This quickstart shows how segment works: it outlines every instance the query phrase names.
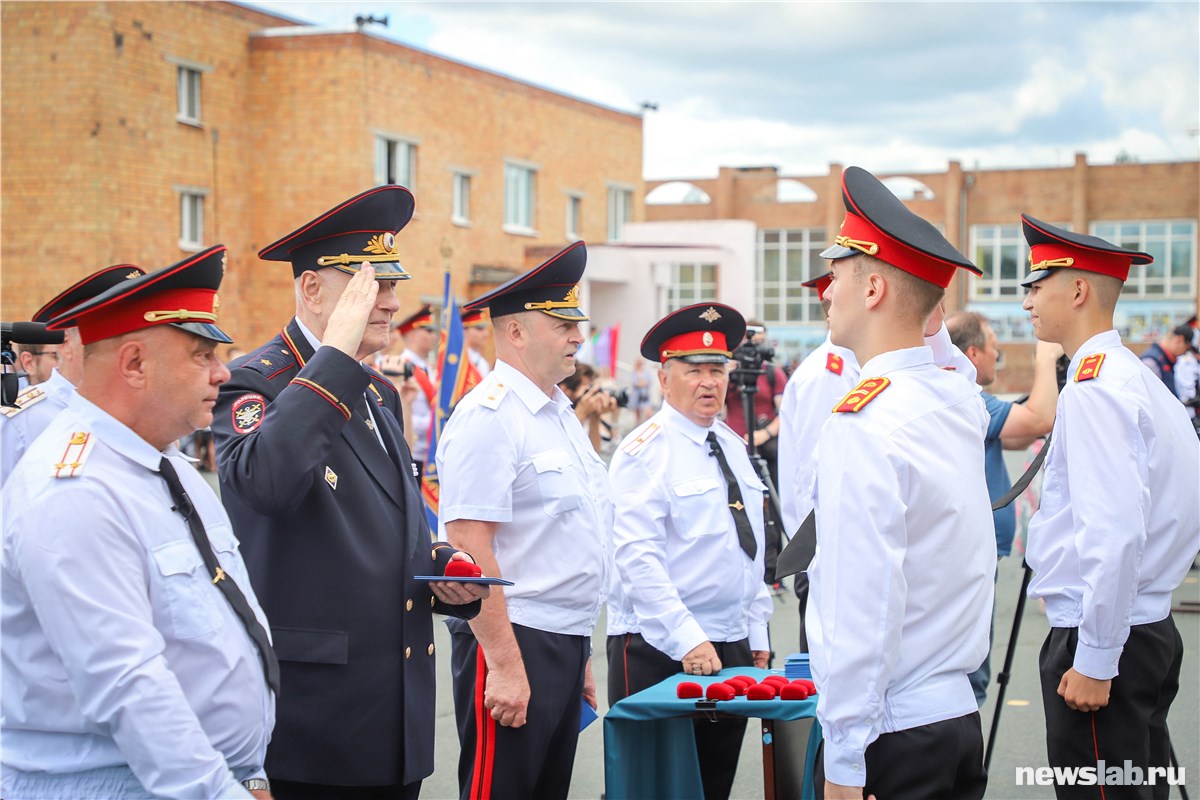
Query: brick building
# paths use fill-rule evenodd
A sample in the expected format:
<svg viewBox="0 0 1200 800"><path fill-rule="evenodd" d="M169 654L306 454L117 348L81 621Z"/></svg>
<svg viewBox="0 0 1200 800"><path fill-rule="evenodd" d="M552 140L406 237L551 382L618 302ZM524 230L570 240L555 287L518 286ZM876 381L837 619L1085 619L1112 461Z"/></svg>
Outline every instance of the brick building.
<svg viewBox="0 0 1200 800"><path fill-rule="evenodd" d="M441 297L443 266L449 263L459 297L472 297L530 265L533 254L581 238L591 243L619 239L624 222L642 218L642 117L590 103L354 30L320 29L228 2L18 2L0 6L3 81L2 154L2 319L26 319L50 294L96 268L126 260L154 270L219 241L231 247L222 293L222 325L244 346L266 340L289 317L293 303L290 269L256 259L256 251L333 205L374 185L392 181L412 188L417 215L399 237L412 280L401 287L402 310Z"/></svg>
<svg viewBox="0 0 1200 800"><path fill-rule="evenodd" d="M1008 363L995 388L1001 392L1028 387L1033 336L1021 304L1024 292L1017 284L1029 261L1019 222L1020 212L1078 231L1085 231L1156 256L1153 266L1134 269L1118 308L1117 325L1132 348L1139 351L1175 324L1197 313L1197 228L1200 223L1200 161L1092 165L1079 153L1069 168L966 170L954 160L940 173L878 175L912 210L933 223L985 272L978 278L960 272L947 291L948 309L976 309L992 319ZM844 217L840 188L841 164L832 164L825 175L783 177L775 167L721 168L715 179L647 181L646 216L649 223L691 220L749 220L756 226L753 314L765 320L785 357L802 356L824 337L824 318L814 294L799 284L826 269L826 262L818 257ZM715 291L716 281L709 279L707 286L695 285L694 292Z"/></svg>

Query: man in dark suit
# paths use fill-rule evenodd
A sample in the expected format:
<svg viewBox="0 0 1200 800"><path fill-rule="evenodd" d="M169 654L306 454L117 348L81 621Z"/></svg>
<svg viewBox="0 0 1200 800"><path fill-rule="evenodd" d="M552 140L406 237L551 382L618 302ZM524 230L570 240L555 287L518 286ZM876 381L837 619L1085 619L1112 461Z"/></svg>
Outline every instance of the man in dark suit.
<svg viewBox="0 0 1200 800"><path fill-rule="evenodd" d="M340 797L416 798L423 779L432 773L435 683L432 611L471 619L487 588L455 581L423 582L413 576L442 575L448 562L469 557L431 538L403 430L399 398L391 381L359 362L387 344L390 319L398 307L393 283L409 277L400 265L395 233L412 217L413 198L405 188L385 185L351 199L258 253L265 260L291 261L295 277L296 316L275 339L234 363L232 379L222 387L214 419L222 498L233 521L255 587L270 618L282 675L276 727L267 757L276 798Z"/></svg>

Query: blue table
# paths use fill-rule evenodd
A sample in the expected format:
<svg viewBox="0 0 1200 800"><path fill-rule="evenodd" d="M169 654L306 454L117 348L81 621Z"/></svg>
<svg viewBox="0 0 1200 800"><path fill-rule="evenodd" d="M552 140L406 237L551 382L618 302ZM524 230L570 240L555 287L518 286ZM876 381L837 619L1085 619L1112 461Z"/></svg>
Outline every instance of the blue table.
<svg viewBox="0 0 1200 800"><path fill-rule="evenodd" d="M693 719L710 712L698 711L696 699L681 700L676 695L676 687L680 682L693 681L704 687L736 675L745 675L759 679L782 672L746 667L726 668L716 676L698 677L681 673L617 703L604 717L605 779L607 800L631 800L671 798L702 798L703 794L693 732ZM764 782L768 799L775 797L774 742L774 722L815 718L816 698L799 701L749 701L744 696L716 703L716 714L763 719ZM812 764L821 738L819 724L814 719L806 750L802 800L812 799Z"/></svg>

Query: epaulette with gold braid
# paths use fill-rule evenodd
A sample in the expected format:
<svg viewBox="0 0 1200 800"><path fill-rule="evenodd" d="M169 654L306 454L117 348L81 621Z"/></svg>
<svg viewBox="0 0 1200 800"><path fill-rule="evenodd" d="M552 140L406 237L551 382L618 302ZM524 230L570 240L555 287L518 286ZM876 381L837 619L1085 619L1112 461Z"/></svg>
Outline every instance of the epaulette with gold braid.
<svg viewBox="0 0 1200 800"><path fill-rule="evenodd" d="M28 387L17 396L15 400L15 406L0 406L0 414L7 418L12 418L24 410L44 400L48 395L37 385Z"/></svg>
<svg viewBox="0 0 1200 800"><path fill-rule="evenodd" d="M854 413L858 412L885 390L890 384L890 378L869 378L862 381L841 400L838 405L834 407L833 413Z"/></svg>
<svg viewBox="0 0 1200 800"><path fill-rule="evenodd" d="M1098 377L1105 357L1104 353L1100 353L1087 356L1081 360L1074 377L1075 382L1087 381Z"/></svg>

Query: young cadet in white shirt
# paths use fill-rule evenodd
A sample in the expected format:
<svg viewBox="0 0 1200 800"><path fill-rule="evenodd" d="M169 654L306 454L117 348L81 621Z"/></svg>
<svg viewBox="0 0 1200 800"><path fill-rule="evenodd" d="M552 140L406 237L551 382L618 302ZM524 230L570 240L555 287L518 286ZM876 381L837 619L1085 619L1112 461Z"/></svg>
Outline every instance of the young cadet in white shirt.
<svg viewBox="0 0 1200 800"><path fill-rule="evenodd" d="M1099 761L1120 766L1130 762L1143 770L1168 766L1167 714L1177 690L1184 646L1171 616L1172 594L1186 576L1200 547L1200 445L1183 408L1159 378L1125 347L1113 325L1113 312L1131 266L1152 263L1150 254L1126 250L1093 236L1072 233L1022 214L1023 231L1031 249L1031 271L1021 283L1030 288L1024 302L1038 339L1060 344L1071 359L1067 382L1059 397L1039 509L1029 524L1027 560L1035 573L1028 595L1044 599L1051 630L1039 654L1050 766L1096 768ZM1128 788L1122 796L1167 798L1168 785L1161 779L1155 787ZM1095 787L1055 786L1058 798L1096 797Z"/></svg>
<svg viewBox="0 0 1200 800"><path fill-rule="evenodd" d="M66 406L83 373L83 354L77 331L73 329L64 330L64 342L57 346L55 367L47 380L26 389L17 399L17 407L0 407L0 487L4 483L23 454L37 437ZM143 270L129 263L105 268L87 276L61 292L31 316L32 322L45 323L122 282L143 275Z"/></svg>
<svg viewBox="0 0 1200 800"><path fill-rule="evenodd" d="M596 689L590 662L590 639L610 584L612 508L607 473L558 383L575 371L575 354L583 341L578 322L588 319L579 306L577 285L586 265L585 245L578 241L538 267L464 306L465 311L490 308L498 360L492 372L459 403L439 439L436 457L440 486L439 525L454 546L470 546L484 574L513 580L514 587L496 587L471 625L452 621L454 690L461 745L459 775L462 797L565 798L569 788L579 728L581 697L595 709Z"/></svg>
<svg viewBox="0 0 1200 800"><path fill-rule="evenodd" d="M222 244L156 273L129 281L55 319L50 327L76 327L87 355L78 391L26 454L5 487L2 575L3 743L2 795L6 798L197 798L270 797L263 766L273 724L279 668L228 517L213 491L172 443L181 436L210 423L219 385L231 374L214 352L217 343L231 340L216 327L217 288L222 276L225 248Z"/></svg>
<svg viewBox="0 0 1200 800"><path fill-rule="evenodd" d="M767 666L769 654L768 625L773 606L767 586L762 580L765 545L763 521L765 486L755 472L740 436L718 418L726 393L731 352L745 336L746 321L735 309L716 302L683 307L656 323L640 343L643 358L660 361L659 382L665 402L661 410L623 439L609 469L615 507L614 558L626 613L610 613L608 648L610 705L682 671L698 675L716 674L724 667ZM695 735L705 799L712 800L729 797L745 731L744 718L718 721L696 720Z"/></svg>
<svg viewBox="0 0 1200 800"><path fill-rule="evenodd" d="M981 798L986 787L980 719L968 678L987 652L995 563L991 516L983 468L983 442L988 418L977 388L966 376L938 367L922 333L957 268L978 271L929 224L907 210L875 177L855 166L843 173L843 199L848 212L835 245L821 255L833 259L829 319L832 343L853 350L865 379L841 401L820 433L816 484L817 551L809 571L811 586L806 617L814 681L820 691L817 712L825 737L816 779L826 798Z"/></svg>

